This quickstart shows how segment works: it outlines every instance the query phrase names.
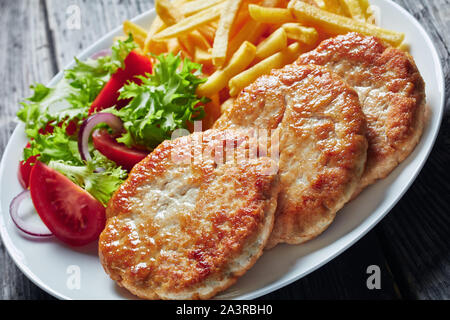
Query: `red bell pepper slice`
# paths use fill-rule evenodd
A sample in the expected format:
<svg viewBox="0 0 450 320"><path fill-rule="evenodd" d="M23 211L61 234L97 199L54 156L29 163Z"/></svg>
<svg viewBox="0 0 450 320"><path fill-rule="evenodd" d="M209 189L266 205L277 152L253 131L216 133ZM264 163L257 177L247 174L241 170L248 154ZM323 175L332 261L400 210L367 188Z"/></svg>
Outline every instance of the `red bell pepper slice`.
<svg viewBox="0 0 450 320"><path fill-rule="evenodd" d="M135 77L138 76L145 76L146 73L152 73L152 63L148 57L141 55L134 51L132 51L124 61L125 69L118 69L116 73L112 75L110 79L99 94L92 104L89 113L91 114L116 105L120 108L126 105L129 102L126 100L119 100L119 90L129 81L131 81L140 84L141 80Z"/></svg>

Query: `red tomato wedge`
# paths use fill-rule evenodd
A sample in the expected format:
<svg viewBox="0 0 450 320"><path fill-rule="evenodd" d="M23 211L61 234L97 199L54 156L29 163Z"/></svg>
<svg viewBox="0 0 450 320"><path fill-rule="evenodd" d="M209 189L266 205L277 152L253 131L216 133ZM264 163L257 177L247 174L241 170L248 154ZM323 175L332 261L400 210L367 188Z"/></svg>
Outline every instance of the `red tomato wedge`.
<svg viewBox="0 0 450 320"><path fill-rule="evenodd" d="M29 180L33 164L36 162L38 156L31 156L27 161L23 160L19 162L18 177L19 182L24 189L28 189L29 185ZM31 147L30 142L28 142L25 148L29 148Z"/></svg>
<svg viewBox="0 0 450 320"><path fill-rule="evenodd" d="M125 106L128 102L127 100L118 100L120 94L119 91L129 80L138 84L142 81L134 77L139 76L143 76L147 73L152 73L152 64L149 58L132 51L124 61L125 69L120 69L114 74L111 77L92 104L89 113L91 114L116 105L119 107Z"/></svg>
<svg viewBox="0 0 450 320"><path fill-rule="evenodd" d="M60 173L37 161L32 169L30 179L30 191L32 200L36 210L42 220L48 228L58 239L67 244L73 246L81 246L89 244L97 239L104 228L106 222L105 207L87 192Z"/></svg>
<svg viewBox="0 0 450 320"><path fill-rule="evenodd" d="M32 156L26 161L20 161L19 165L18 178L19 181L21 185L24 189L28 189L29 185L30 176L33 165L36 161L37 160L37 156Z"/></svg>
<svg viewBox="0 0 450 320"><path fill-rule="evenodd" d="M129 148L123 144L117 142L107 131L103 129L104 130L95 130L92 135L93 143L95 148L101 153L109 159L113 161L117 164L121 166L125 169L129 171L138 163L144 159L148 154L148 152L142 150L134 149Z"/></svg>

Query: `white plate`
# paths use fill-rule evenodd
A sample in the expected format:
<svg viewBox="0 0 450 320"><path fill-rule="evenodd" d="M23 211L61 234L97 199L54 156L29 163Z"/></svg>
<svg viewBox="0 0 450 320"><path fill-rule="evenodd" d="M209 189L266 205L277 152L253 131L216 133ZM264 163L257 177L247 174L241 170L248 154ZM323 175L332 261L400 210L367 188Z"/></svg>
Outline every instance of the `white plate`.
<svg viewBox="0 0 450 320"><path fill-rule="evenodd" d="M263 254L254 267L233 286L217 298L224 299L250 299L259 297L287 285L317 269L341 253L362 237L382 219L403 195L419 173L431 150L438 132L444 109L444 83L442 69L437 52L431 40L419 23L401 7L387 0L371 0L381 11L381 26L404 32L411 48L411 52L426 83L427 102L431 110L431 117L420 143L412 154L387 178L368 188L354 201L345 206L339 213L334 223L319 237L305 244L298 246L281 245ZM104 272L98 260L96 245L81 249L72 249L53 240L32 241L24 237L13 224L8 213L9 202L22 190L17 179L18 164L27 141L23 124L19 124L13 134L4 154L0 170L1 205L0 222L0 229L3 242L15 262L25 275L40 287L52 295L62 299L116 299L131 298L132 296L114 284ZM83 59L102 49L110 47L113 37L121 33L121 28L117 28L82 53L78 58ZM142 26L149 26L155 15L154 10L137 17L134 21ZM80 284L78 288L72 278L79 272ZM62 75L58 74L48 85L54 85Z"/></svg>

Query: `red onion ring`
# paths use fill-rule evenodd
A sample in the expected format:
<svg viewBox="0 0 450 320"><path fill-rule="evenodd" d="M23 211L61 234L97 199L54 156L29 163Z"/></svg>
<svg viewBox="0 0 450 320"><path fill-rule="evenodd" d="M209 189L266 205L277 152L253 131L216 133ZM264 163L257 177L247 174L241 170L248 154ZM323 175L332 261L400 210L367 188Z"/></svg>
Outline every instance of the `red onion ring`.
<svg viewBox="0 0 450 320"><path fill-rule="evenodd" d="M26 234L35 237L49 237L54 236L47 227L46 227L44 223L39 224L33 223L28 222L22 218L19 214L20 203L21 204L23 200L30 197L30 190L25 190L14 198L10 204L10 215L12 220L19 230L20 230Z"/></svg>
<svg viewBox="0 0 450 320"><path fill-rule="evenodd" d="M91 59L95 60L101 57L102 57L106 56L111 55L112 52L111 49L104 49L92 55L90 58Z"/></svg>
<svg viewBox="0 0 450 320"><path fill-rule="evenodd" d="M89 150L89 139L94 128L99 124L103 123L108 125L115 132L119 132L124 129L122 121L120 118L111 113L96 113L85 120L82 124L79 131L78 142L78 147L81 157L85 161L89 161L92 159Z"/></svg>

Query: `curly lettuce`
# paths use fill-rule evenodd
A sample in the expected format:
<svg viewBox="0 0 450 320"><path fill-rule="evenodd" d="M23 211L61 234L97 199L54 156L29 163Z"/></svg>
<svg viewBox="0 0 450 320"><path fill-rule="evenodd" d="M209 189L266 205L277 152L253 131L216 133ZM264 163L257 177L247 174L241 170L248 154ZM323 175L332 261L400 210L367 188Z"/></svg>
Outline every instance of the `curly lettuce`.
<svg viewBox="0 0 450 320"><path fill-rule="evenodd" d="M91 147L92 160L88 162L82 160L78 150L77 135L68 136L67 129L70 123L80 124L89 114L89 109L92 103L110 78L118 69L124 67L124 60L129 53L137 47L131 36L126 41L117 41L113 47L111 54L94 60L90 59L84 62L75 58L75 63L73 67L65 71L62 79L53 87L48 87L42 84L32 85L33 95L22 103L22 107L17 114L18 118L25 123L26 133L30 140L29 147L25 148L23 153L24 161L33 156L38 156L38 160L58 171L86 190L99 201L105 205L116 190L127 176L127 172L105 157ZM46 130L50 124L53 130Z"/></svg>
<svg viewBox="0 0 450 320"><path fill-rule="evenodd" d="M154 67L153 74L143 77L139 77L141 84L129 83L122 88L120 99L131 99L130 104L119 110L108 109L123 120L126 131L118 140L129 147L137 145L144 146L150 149L155 147L163 141L171 138L171 134L174 130L187 127L187 122L204 118L204 109L202 105L208 102L208 98L199 98L196 94L197 87L207 79L202 77L202 65L193 62L188 59L183 59L170 53L170 54L157 56L158 62Z"/></svg>
<svg viewBox="0 0 450 320"><path fill-rule="evenodd" d="M34 91L32 96L21 103L22 107L17 114L18 118L25 123L27 129L43 129L50 123L60 123L64 121L68 122L72 121L79 123L85 119L88 115L90 106L113 74L120 68L124 68L124 60L129 53L137 47L131 35L128 39L123 41L119 40L112 46L111 54L97 59L89 59L85 62L75 58L75 65L64 72L64 77L52 89L42 84L37 84L30 87Z"/></svg>

